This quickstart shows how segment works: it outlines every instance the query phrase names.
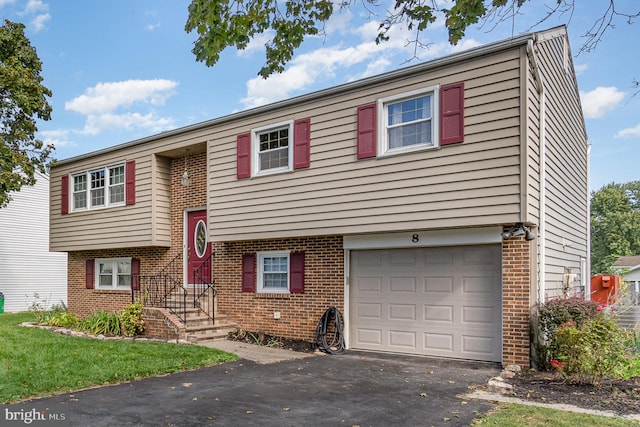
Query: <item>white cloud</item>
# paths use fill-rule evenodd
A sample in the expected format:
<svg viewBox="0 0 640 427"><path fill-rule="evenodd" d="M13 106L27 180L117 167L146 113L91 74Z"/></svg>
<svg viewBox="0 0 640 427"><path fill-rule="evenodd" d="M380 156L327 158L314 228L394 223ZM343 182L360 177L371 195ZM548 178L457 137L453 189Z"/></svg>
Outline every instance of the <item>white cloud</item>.
<svg viewBox="0 0 640 427"><path fill-rule="evenodd" d="M162 79L157 79L153 80L130 80L119 82L98 83L96 86L87 89L84 94L65 103L65 109L75 111L85 115L93 114L108 113L122 107L129 107L136 103L142 103L154 105L161 105L174 93L174 89L178 86L178 82Z"/></svg>
<svg viewBox="0 0 640 427"><path fill-rule="evenodd" d="M464 40L460 42L456 45L451 47L451 51L454 53L460 52L466 50L480 46L482 43L472 38L467 39L465 38ZM449 44L448 41L447 44Z"/></svg>
<svg viewBox="0 0 640 427"><path fill-rule="evenodd" d="M640 124L639 124L634 127L624 129L618 132L615 136L617 138L633 138L640 137Z"/></svg>
<svg viewBox="0 0 640 427"><path fill-rule="evenodd" d="M45 145L55 146L55 148L70 147L78 145L74 142L69 140L69 130L47 130L39 132Z"/></svg>
<svg viewBox="0 0 640 427"><path fill-rule="evenodd" d="M15 0L0 0L0 8L5 6L11 4L15 3Z"/></svg>
<svg viewBox="0 0 640 427"><path fill-rule="evenodd" d="M274 34L274 31L266 31L266 32L259 34L252 38L245 49L236 51L239 57L247 57L258 51L264 51L265 47L265 44L271 40Z"/></svg>
<svg viewBox="0 0 640 427"><path fill-rule="evenodd" d="M161 26L160 22L159 22L155 24L147 24L145 27L146 30L149 31L153 31Z"/></svg>
<svg viewBox="0 0 640 427"><path fill-rule="evenodd" d="M295 56L288 64L284 72L270 76L266 80L261 77L255 77L247 82L247 96L241 100L245 108L251 108L291 97L293 93L303 91L320 82L335 78L340 69L339 82L344 82L369 75L382 73L391 63L389 55L405 55L409 59L412 54L413 46L407 46L407 34L400 29L393 28L394 33L389 41L377 45L374 40L378 23L366 22L362 26L353 28L351 32L363 40L358 44L356 40L353 46L344 47L342 36L339 43L329 47L324 47ZM348 71L351 66L365 63L365 71L358 75L349 77Z"/></svg>
<svg viewBox="0 0 640 427"><path fill-rule="evenodd" d="M24 13L29 14L33 14L44 11L48 11L48 5L40 0L29 0L26 5L24 11Z"/></svg>
<svg viewBox="0 0 640 427"><path fill-rule="evenodd" d="M168 98L173 95L178 83L170 80L157 79L155 80L131 80L119 82L100 83L93 87L86 90L84 94L65 103L65 109L77 112L86 116L86 121L82 133L86 134L95 135L107 129L144 129L151 132L158 132L174 127L173 119L159 116L154 112L144 112L126 111L120 114L115 111L129 108L135 105L148 108L163 105Z"/></svg>
<svg viewBox="0 0 640 427"><path fill-rule="evenodd" d="M578 65L574 65L574 68L576 75L580 75L584 73L588 68L588 64L580 64Z"/></svg>
<svg viewBox="0 0 640 427"><path fill-rule="evenodd" d="M158 133L164 130L170 129L175 127L173 119L158 117L154 112L146 114L134 113L88 115L82 134L96 135L107 129L125 129L127 130L140 129L154 133Z"/></svg>
<svg viewBox="0 0 640 427"><path fill-rule="evenodd" d="M51 16L47 13L46 14L42 14L38 15L33 19L32 18L31 25L32 25L35 32L38 32L45 28L46 23L50 21L51 20Z"/></svg>
<svg viewBox="0 0 640 427"><path fill-rule="evenodd" d="M583 111L586 118L598 118L602 117L607 113L612 110L621 102L624 97L624 93L619 91L616 87L599 87L589 92L580 92Z"/></svg>

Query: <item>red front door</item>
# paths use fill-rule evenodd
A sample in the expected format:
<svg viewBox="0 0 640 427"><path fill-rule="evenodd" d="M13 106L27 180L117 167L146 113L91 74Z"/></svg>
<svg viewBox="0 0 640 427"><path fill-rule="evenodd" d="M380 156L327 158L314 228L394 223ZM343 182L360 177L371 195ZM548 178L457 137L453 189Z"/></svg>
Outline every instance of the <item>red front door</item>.
<svg viewBox="0 0 640 427"><path fill-rule="evenodd" d="M187 249L187 278L188 284L193 284L206 280L207 284L211 279L211 263L208 261L211 255L211 246L208 241L207 219L206 210L187 212L187 239L186 243ZM195 270L199 270L196 276Z"/></svg>

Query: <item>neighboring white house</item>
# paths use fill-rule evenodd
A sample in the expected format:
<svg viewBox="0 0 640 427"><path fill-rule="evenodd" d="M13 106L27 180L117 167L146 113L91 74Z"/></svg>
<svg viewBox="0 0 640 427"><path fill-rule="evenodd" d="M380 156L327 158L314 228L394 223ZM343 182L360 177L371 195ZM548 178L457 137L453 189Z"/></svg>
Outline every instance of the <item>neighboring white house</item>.
<svg viewBox="0 0 640 427"><path fill-rule="evenodd" d="M42 308L49 308L53 305L67 302L67 253L49 251L49 178L45 175L36 172L37 181L35 185L22 187L21 191L12 194L12 201L5 207L0 209L0 291L4 296L4 312L17 312L27 310L35 303L42 304Z"/></svg>
<svg viewBox="0 0 640 427"><path fill-rule="evenodd" d="M621 274L628 286L629 298L636 303L634 305L640 305L640 256L622 256L614 263L613 268L621 271Z"/></svg>

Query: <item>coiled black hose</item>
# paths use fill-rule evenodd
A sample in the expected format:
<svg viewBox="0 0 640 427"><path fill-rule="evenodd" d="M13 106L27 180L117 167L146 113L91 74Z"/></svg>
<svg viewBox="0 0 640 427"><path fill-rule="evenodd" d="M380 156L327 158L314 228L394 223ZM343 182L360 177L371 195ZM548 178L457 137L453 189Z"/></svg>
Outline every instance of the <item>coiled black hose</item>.
<svg viewBox="0 0 640 427"><path fill-rule="evenodd" d="M316 344L319 350L328 354L339 354L344 353L345 349L341 314L336 307L329 307L322 316L317 326L316 333ZM334 323L331 325L331 320Z"/></svg>

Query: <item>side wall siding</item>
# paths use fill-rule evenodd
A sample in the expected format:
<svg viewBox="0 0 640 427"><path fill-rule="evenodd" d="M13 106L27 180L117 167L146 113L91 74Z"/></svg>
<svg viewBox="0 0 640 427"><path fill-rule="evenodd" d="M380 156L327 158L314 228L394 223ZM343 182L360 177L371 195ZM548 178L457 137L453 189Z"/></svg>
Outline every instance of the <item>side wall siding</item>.
<svg viewBox="0 0 640 427"><path fill-rule="evenodd" d="M589 238L587 227L588 210L587 165L587 141L577 85L571 64L571 54L563 36L537 43L537 53L545 80L546 98L546 132L547 136L546 159L546 273L545 281L546 297L584 292L579 279L589 280L590 272L581 270L588 256ZM577 274L575 283L563 283L564 275L569 272ZM564 63L570 65L565 69Z"/></svg>
<svg viewBox="0 0 640 427"><path fill-rule="evenodd" d="M317 324L325 310L334 305L344 316L344 256L342 236L315 237L219 243L214 244L215 255L213 265L215 285L217 292L217 311L226 314L244 330L308 341L314 341ZM274 250L305 251L305 286L304 293L281 295L270 295L253 292L242 292L242 254ZM280 312L280 319L274 319L274 312Z"/></svg>

